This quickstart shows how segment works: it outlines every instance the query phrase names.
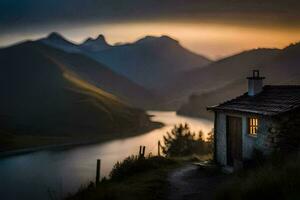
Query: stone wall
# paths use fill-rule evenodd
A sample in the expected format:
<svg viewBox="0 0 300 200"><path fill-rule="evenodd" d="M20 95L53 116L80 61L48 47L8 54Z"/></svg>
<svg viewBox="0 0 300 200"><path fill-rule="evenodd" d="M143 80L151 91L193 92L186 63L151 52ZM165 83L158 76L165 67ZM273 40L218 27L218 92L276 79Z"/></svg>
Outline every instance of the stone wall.
<svg viewBox="0 0 300 200"><path fill-rule="evenodd" d="M219 112L215 112L215 120L216 120L215 124L216 126L214 130L215 131L216 147L216 158L218 163L222 165L226 165L227 163L227 158L226 160L227 155L226 142L226 115L223 113Z"/></svg>
<svg viewBox="0 0 300 200"><path fill-rule="evenodd" d="M242 154L244 160L251 159L253 155L254 150L257 149L265 154L269 154L271 152L273 145L265 141L269 141L268 134L269 127L273 124L273 119L262 116L257 115L241 114L234 113L216 112L216 121L215 125L216 125L215 131L216 137L216 148L217 148L216 152L217 162L222 165L227 165L227 154L226 123L226 116L233 116L242 118ZM248 117L257 117L259 120L259 127L257 136L252 136L248 134Z"/></svg>
<svg viewBox="0 0 300 200"><path fill-rule="evenodd" d="M299 109L293 112L287 113L278 117L274 117L273 119L273 123L268 127L268 137L266 141L266 145L270 147L273 151L289 152L292 151L299 151L300 143L300 113Z"/></svg>
<svg viewBox="0 0 300 200"><path fill-rule="evenodd" d="M243 159L246 160L251 159L255 150L259 151L266 155L268 155L275 151L292 151L300 149L300 111L298 110L292 113L288 113L279 117L271 117L258 115L242 114L233 113L217 112L215 114L215 121L216 153L216 158L218 163L222 165L226 165L227 163L226 118L228 116L234 116L242 118L242 151ZM248 117L257 117L259 120L259 124L257 136L252 136L248 134Z"/></svg>
<svg viewBox="0 0 300 200"><path fill-rule="evenodd" d="M258 138L259 137L251 136L248 133L248 117L250 116L244 115L239 116L242 117L242 142L243 148L242 146L243 155L243 159L250 159L252 157L253 151L255 147L255 143Z"/></svg>

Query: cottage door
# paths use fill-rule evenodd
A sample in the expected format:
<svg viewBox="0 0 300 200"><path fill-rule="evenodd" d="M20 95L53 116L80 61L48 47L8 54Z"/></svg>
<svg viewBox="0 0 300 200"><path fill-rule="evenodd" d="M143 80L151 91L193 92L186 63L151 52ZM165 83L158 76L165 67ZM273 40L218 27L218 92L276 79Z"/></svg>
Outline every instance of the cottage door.
<svg viewBox="0 0 300 200"><path fill-rule="evenodd" d="M227 164L231 166L233 166L236 162L241 161L242 161L242 119L239 117L237 117L227 116Z"/></svg>

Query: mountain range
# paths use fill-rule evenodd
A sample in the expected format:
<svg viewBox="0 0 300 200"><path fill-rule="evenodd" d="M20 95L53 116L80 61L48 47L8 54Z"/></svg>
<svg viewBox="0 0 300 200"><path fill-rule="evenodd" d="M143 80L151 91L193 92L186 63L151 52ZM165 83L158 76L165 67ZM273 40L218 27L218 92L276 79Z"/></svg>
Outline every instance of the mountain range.
<svg viewBox="0 0 300 200"><path fill-rule="evenodd" d="M0 108L0 120L1 130L19 134L55 136L85 136L115 133L137 132L144 128L158 126L154 123L151 123L148 115L138 108L148 109L160 104L162 98L158 91L160 85L169 83L163 77L174 77L184 70L191 69L195 66L202 66L210 61L185 49L176 41L168 37L146 37L132 44L114 45L108 44L102 34L95 39L89 38L80 44L72 43L58 33L51 33L47 37L32 41L27 41L0 49L0 87L1 91ZM189 65L183 65L183 60L188 60Z"/></svg>
<svg viewBox="0 0 300 200"><path fill-rule="evenodd" d="M115 46L107 49L103 51L91 54L91 57L96 59L96 60L105 64L116 72L121 74L146 88L154 91L159 94L161 94L162 89L169 85L172 80L185 71L204 66L211 61L204 57L191 52L181 46L179 42L167 36L156 37L148 36L139 40L134 43Z"/></svg>
<svg viewBox="0 0 300 200"><path fill-rule="evenodd" d="M80 44L76 44L72 43L57 33L51 33L48 37L38 40L43 43L70 53L81 53L100 63L105 65L115 72L125 77L146 89L150 90L160 95L163 88L167 87L174 78L184 71L204 66L211 62L211 61L203 56L194 53L181 46L179 42L167 36L155 37L151 36L147 36L133 43L114 45L109 45L106 41L103 35L99 35L96 39L89 38Z"/></svg>
<svg viewBox="0 0 300 200"><path fill-rule="evenodd" d="M150 124L149 118L141 109L165 109L174 110L179 108L178 113L188 115L204 117L212 117L206 110L206 106L216 104L244 93L247 89L246 78L253 69L259 69L266 78L266 84L300 84L300 44L294 44L282 49L255 49L247 51L215 61L210 60L200 55L195 54L181 46L179 42L167 36L156 37L147 36L133 43L112 45L107 43L104 36L100 35L96 38L89 38L80 44L72 43L58 33L52 33L48 36L35 41L28 41L5 48L0 49L0 86L1 92L0 107L1 111L0 118L1 127L10 130L15 129L19 132L41 133L59 135L86 134L103 132L107 133L130 129L136 129L143 124Z"/></svg>

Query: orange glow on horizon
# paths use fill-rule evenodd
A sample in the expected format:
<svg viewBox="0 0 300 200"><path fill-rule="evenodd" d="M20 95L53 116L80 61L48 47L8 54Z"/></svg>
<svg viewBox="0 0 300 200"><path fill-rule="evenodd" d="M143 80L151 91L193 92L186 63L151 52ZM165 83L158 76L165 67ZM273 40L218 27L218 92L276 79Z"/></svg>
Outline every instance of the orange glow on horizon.
<svg viewBox="0 0 300 200"><path fill-rule="evenodd" d="M96 25L89 27L90 35L95 37L100 33L104 34L107 38L108 42L112 44L120 42L133 42L147 35L159 36L163 35L167 35L177 40L185 47L197 53L205 55L213 59L223 57L254 48L283 48L294 42L300 41L300 29L275 28L251 27L233 25L198 23L132 23L118 24ZM80 33L79 33L74 38L78 43L84 39Z"/></svg>
<svg viewBox="0 0 300 200"><path fill-rule="evenodd" d="M45 33L36 33L33 35L27 34L27 38L33 38L35 39L46 35L50 32L55 31L59 32L67 38L78 43L81 42L88 37L95 37L100 34L104 34L110 44L133 42L147 35L158 36L167 35L177 40L185 47L195 52L210 57L208 58L216 59L224 57L246 50L257 48L283 48L292 43L299 42L300 40L300 28L275 27L271 27L236 25L209 23L205 23L161 22L141 22L139 23L119 23L96 25L98 24L80 27L76 26L70 28L60 27ZM16 40L18 37L19 39L26 36L20 34L15 36ZM10 35L11 39L14 36Z"/></svg>

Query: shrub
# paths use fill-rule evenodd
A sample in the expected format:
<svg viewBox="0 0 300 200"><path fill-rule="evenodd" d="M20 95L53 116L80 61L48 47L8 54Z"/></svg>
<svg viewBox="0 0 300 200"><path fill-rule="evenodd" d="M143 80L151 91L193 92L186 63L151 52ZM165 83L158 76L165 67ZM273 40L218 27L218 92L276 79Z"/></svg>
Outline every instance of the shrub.
<svg viewBox="0 0 300 200"><path fill-rule="evenodd" d="M167 132L167 134L164 138L164 146L162 146L163 152L167 157L180 156L186 156L194 154L206 154L211 152L212 148L211 145L212 146L210 142L208 142L204 141L203 137L203 133L204 132L200 131L197 138L195 133L191 132L190 128L187 123L183 124L175 125L171 132Z"/></svg>
<svg viewBox="0 0 300 200"><path fill-rule="evenodd" d="M173 164L174 164L175 161L163 157L153 156L149 156L145 158L141 158L137 156L129 156L121 162L117 162L114 166L109 176L110 176L111 180L119 180L138 173L143 172L154 169L156 169Z"/></svg>

